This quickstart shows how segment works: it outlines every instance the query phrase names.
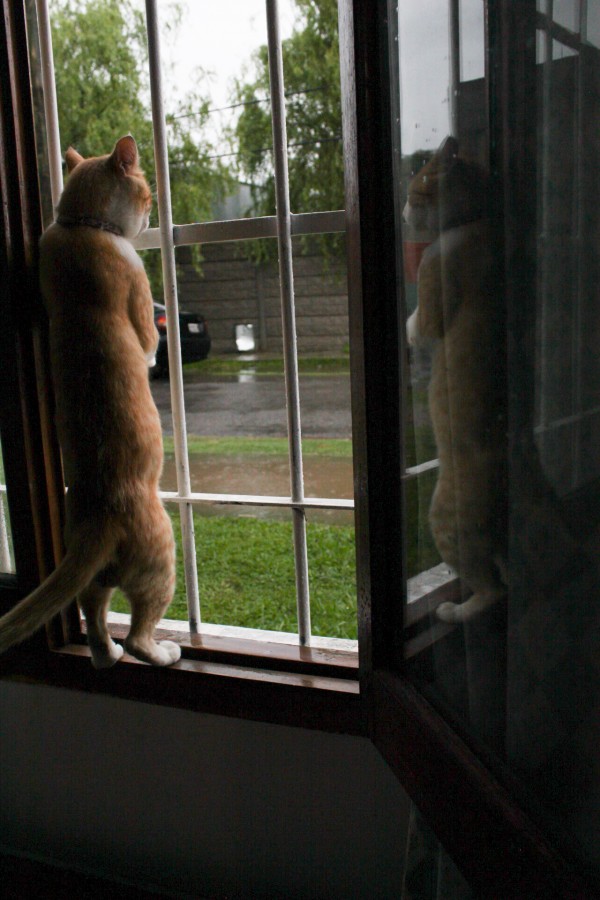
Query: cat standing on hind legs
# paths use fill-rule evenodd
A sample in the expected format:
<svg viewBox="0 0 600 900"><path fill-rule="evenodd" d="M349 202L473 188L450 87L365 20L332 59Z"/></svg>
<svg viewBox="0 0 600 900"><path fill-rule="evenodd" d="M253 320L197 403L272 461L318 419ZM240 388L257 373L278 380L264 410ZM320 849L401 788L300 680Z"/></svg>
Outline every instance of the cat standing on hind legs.
<svg viewBox="0 0 600 900"><path fill-rule="evenodd" d="M457 140L449 137L410 183L404 217L415 229L435 231L437 238L424 252L418 272L418 306L407 321L407 341L412 345L425 338L434 341L429 395L429 407L439 459L439 473L430 508L430 527L441 558L454 569L474 594L461 604L442 603L436 614L446 622L467 621L506 595L507 519L507 406L505 365L505 324L502 306L502 293L487 206L488 183L484 170L459 158Z"/></svg>
<svg viewBox="0 0 600 900"><path fill-rule="evenodd" d="M171 522L157 494L163 456L160 420L149 387L148 368L153 362L159 337L154 324L152 294L142 262L130 242L148 227L152 197L141 170L134 138L125 135L109 155L84 159L71 147L65 154L69 176L58 206L58 217L41 238L39 278L48 315L52 374L56 404L56 422L68 492L66 496L65 558L43 584L0 619L0 653L25 639L78 596L86 621L92 661L97 668L111 667L123 655L123 648L113 642L106 626L112 590L119 585L130 601L132 616L125 649L139 659L158 666L170 665L180 658L180 646L170 641L155 642L154 630L172 599L175 581L175 550Z"/></svg>

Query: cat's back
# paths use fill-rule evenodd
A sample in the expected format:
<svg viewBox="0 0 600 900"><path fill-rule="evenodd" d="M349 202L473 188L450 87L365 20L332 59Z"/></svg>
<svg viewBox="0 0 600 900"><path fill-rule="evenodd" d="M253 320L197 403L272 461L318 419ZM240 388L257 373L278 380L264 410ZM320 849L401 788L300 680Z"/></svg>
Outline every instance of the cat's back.
<svg viewBox="0 0 600 900"><path fill-rule="evenodd" d="M137 279L145 279L142 261L130 243L125 238L100 230L83 226L68 228L55 223L46 230L40 242L40 278L43 296L51 318L62 313L85 317L85 313L93 309L110 314L118 309Z"/></svg>

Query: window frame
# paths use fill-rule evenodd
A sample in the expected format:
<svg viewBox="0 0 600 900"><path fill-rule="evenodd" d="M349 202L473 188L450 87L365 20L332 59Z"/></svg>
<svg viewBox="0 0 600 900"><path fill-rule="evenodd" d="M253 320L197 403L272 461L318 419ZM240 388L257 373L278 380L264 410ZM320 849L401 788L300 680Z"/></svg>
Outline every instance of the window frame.
<svg viewBox="0 0 600 900"><path fill-rule="evenodd" d="M24 0L14 3L3 0L4 17L0 34L1 120L0 188L5 207L2 271L7 285L3 295L7 327L3 332L7 369L14 373L0 402L8 498L13 528L17 574L0 577L0 611L5 611L48 575L62 557L62 471L54 425L45 318L36 276L37 242L42 230L32 103L28 89L30 74L26 48L26 8ZM156 670L129 659L100 677L92 669L83 639L78 611L74 605L49 625L47 638L40 634L4 655L0 661L0 674L78 689L109 692L115 696L241 717L356 734L366 733L363 705L358 684L358 653L192 634L185 658L176 669ZM20 175L18 182L8 176L17 167ZM111 631L118 635L119 625L111 625ZM302 230L303 216L297 216L298 226ZM269 221L269 232L276 233Z"/></svg>
<svg viewBox="0 0 600 900"><path fill-rule="evenodd" d="M403 334L396 275L400 261L393 231L393 198L389 189L393 176L388 60L393 36L388 28L394 6L386 0L339 0L347 201L348 258L354 275L349 279L355 473L360 661L357 681L355 664L323 675L321 654L308 648L287 648L285 660L241 653L231 658L227 639L197 648L197 659L184 659L176 668L158 669L129 660L101 673L91 669L87 647L72 642L73 621L68 613L50 627L47 641L42 633L0 658L0 676L235 717L369 736L480 896L594 897L594 888L580 878L523 809L519 787L506 772L490 771L484 750L467 743L417 691L398 668L403 613L398 586L403 583L403 482L395 478L391 492L387 474L401 471L402 409L390 409L389 396L401 397ZM18 576L0 577L0 611L4 611L45 577L60 557L61 475L53 423L46 341L35 272L36 242L41 229L31 103L28 95L29 67L25 53L25 8L23 0L1 0L0 37L0 191L5 215L0 219L3 322L2 339L3 361L11 375L0 398L0 417ZM500 139L498 163L514 185L527 175L525 152L513 171L508 136L528 134L521 71L524 28L535 13L535 2L528 0L529 19L508 0L488 0L489 33L496 36L500 52L493 89L500 96L521 98L514 109L501 105L491 123ZM528 278L526 262L521 262L522 276ZM519 249L507 245L507 257Z"/></svg>

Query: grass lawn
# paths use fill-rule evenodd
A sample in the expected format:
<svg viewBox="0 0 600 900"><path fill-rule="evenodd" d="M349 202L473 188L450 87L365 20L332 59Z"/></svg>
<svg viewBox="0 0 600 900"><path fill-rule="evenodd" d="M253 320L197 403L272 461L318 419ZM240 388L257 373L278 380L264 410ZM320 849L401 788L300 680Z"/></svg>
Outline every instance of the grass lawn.
<svg viewBox="0 0 600 900"><path fill-rule="evenodd" d="M292 528L291 522L242 516L202 516L195 514L194 519L201 609L203 622L291 632L297 631ZM355 639L357 635L357 611L354 534L353 526L311 522L309 517L307 530L312 626L314 635ZM406 551L409 577L440 562L427 525L427 513L435 478L435 471L407 485L407 518L416 525L409 529ZM181 533L177 508L170 508L178 550L176 593L167 614L169 618L187 620L187 609L181 548ZM115 611L129 612L126 600L118 594L111 605Z"/></svg>
<svg viewBox="0 0 600 900"><path fill-rule="evenodd" d="M196 456L222 454L223 456L244 454L253 455L281 456L287 459L288 449L286 438L226 437L202 437L188 436L188 449L190 457ZM350 440L338 439L302 439L303 456L319 456L352 458L352 445ZM172 436L164 436L163 441L165 455L174 454L174 440Z"/></svg>
<svg viewBox="0 0 600 900"><path fill-rule="evenodd" d="M292 632L297 631L292 528L291 522L244 517L194 515L202 619L206 622ZM356 615L354 528L350 526L309 523L307 529L313 634L356 639L357 630ZM181 534L177 510L169 509L178 546L177 585L174 600L167 614L169 618L187 620L187 610L180 539ZM129 612L127 602L119 595L111 606L116 611Z"/></svg>

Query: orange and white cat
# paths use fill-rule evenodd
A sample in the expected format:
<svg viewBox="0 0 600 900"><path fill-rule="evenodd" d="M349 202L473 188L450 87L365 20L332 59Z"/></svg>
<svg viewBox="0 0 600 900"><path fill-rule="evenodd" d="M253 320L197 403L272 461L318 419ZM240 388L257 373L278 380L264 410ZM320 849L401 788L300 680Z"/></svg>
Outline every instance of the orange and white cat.
<svg viewBox="0 0 600 900"><path fill-rule="evenodd" d="M135 657L161 667L179 660L180 646L170 641L155 642L153 631L172 599L175 581L175 551L171 522L157 494L163 456L160 420L149 387L148 368L153 362L158 340L149 283L141 260L130 242L148 227L152 196L139 165L137 146L131 135L121 138L110 155L84 159L72 147L65 153L69 177L59 203L57 220L44 233L40 246L40 280L49 320L52 375L56 401L56 424L62 452L66 486L66 555L50 578L0 620L0 652L25 639L77 596L86 620L92 662L97 668L110 667L123 655L123 648L112 641L106 623L111 595L119 585L131 604L131 627L124 647Z"/></svg>
<svg viewBox="0 0 600 900"><path fill-rule="evenodd" d="M488 185L486 173L477 165L459 158L457 140L448 137L431 159L411 180L404 218L418 230L428 229L438 236L424 252L418 273L418 306L407 321L407 340L411 345L426 337L434 340L429 397L429 407L439 458L439 473L430 508L430 527L442 559L454 569L474 594L462 604L442 603L436 613L445 622L466 621L505 595L507 524L507 415L505 327L499 272L487 210Z"/></svg>

